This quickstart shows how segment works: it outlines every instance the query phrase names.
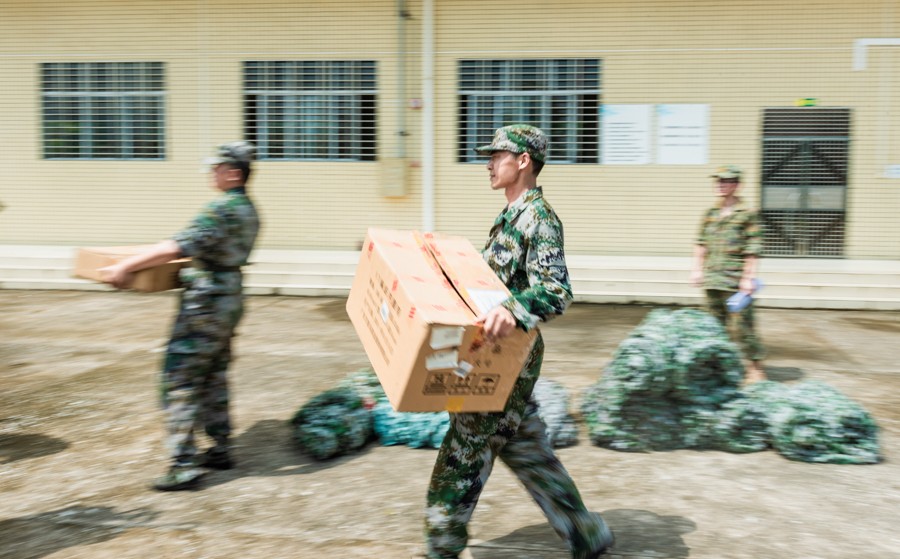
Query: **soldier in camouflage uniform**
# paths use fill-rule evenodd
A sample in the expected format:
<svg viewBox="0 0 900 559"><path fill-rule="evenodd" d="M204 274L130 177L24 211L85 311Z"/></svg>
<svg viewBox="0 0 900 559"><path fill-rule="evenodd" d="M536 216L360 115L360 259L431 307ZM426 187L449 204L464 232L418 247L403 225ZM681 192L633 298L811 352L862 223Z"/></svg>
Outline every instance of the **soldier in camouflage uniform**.
<svg viewBox="0 0 900 559"><path fill-rule="evenodd" d="M165 491L194 488L205 473L204 468L228 469L234 466L227 447L231 428L228 411L228 391L226 373L231 355L231 339L243 312L242 276L241 266L246 265L259 229L258 214L245 189L256 148L250 143L240 141L219 146L216 157L204 160L211 168L212 182L223 194L208 204L183 231L156 245L148 252L132 257L106 269L107 281L118 287L127 287L132 272L182 257L192 257L192 266L181 270L180 278L185 287L164 362L161 387L167 426L167 445L173 462L169 472L154 482L154 488ZM195 430L202 427L216 444L200 456L196 456Z"/></svg>
<svg viewBox="0 0 900 559"><path fill-rule="evenodd" d="M467 544L467 526L497 456L512 469L544 512L553 528L569 545L574 559L598 558L613 542L612 532L600 516L587 510L573 481L552 450L532 392L540 373L544 344L540 333L503 411L490 413L450 413L450 427L441 447L432 475L427 497L426 522L427 556L434 559L457 558ZM493 338L508 335L515 328L534 329L539 321L546 321L563 313L571 301L572 295L564 254L562 224L537 185L536 178L544 164L547 146L546 137L539 129L525 125L513 125L498 129L491 144L477 148L476 152L491 156L488 165L492 190L504 190L508 204L496 219L483 252L484 258L509 288L513 296L483 316L485 334Z"/></svg>
<svg viewBox="0 0 900 559"><path fill-rule="evenodd" d="M746 358L750 361L746 371L746 382L752 383L766 378L762 366L765 351L755 332L753 302L737 313L728 313L726 305L728 298L737 292L752 293L755 288L754 282L761 246L761 228L758 213L746 206L736 193L740 185L741 169L733 164L719 168L712 176L716 181L716 193L719 198L719 203L707 211L703 218L694 254L692 280L695 285L705 287L708 311L721 321L734 341L742 346Z"/></svg>

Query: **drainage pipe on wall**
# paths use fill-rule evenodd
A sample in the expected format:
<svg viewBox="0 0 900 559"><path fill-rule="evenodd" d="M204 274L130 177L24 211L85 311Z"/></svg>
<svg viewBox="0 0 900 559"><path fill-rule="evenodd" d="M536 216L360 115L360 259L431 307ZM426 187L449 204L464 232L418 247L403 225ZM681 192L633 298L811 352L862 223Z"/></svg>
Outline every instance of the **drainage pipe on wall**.
<svg viewBox="0 0 900 559"><path fill-rule="evenodd" d="M422 33L422 92L423 100L422 123L422 143L421 147L422 159L421 167L422 171L422 230L427 231L433 231L435 226L434 191L434 95L434 13L433 0L423 0Z"/></svg>
<svg viewBox="0 0 900 559"><path fill-rule="evenodd" d="M406 22L409 17L406 5L406 0L397 0L398 33L397 42L397 111L396 154L404 166L408 165L406 159L407 154L406 145L406 138L408 134L406 120L407 86L407 78L406 63L407 53Z"/></svg>

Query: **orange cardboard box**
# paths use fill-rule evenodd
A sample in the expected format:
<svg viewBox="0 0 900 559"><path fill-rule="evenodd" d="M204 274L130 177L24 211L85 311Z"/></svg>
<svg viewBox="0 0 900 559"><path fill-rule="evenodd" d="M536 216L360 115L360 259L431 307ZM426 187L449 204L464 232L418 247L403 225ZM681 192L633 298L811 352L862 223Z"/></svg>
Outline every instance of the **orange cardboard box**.
<svg viewBox="0 0 900 559"><path fill-rule="evenodd" d="M134 245L132 246L98 247L89 247L79 248L76 254L73 276L99 281L104 281L98 269L114 264L130 256L145 251L154 245ZM190 258L176 259L162 265L142 270L135 273L130 289L143 292L152 292L163 291L180 287L178 276L180 269L190 263Z"/></svg>
<svg viewBox="0 0 900 559"><path fill-rule="evenodd" d="M346 307L349 316L390 402L396 411L422 412L426 411L481 412L502 410L535 340L536 331L527 332L517 329L511 336L492 342L487 340L475 319L509 297L509 292L467 239L454 236L372 228L368 231Z"/></svg>

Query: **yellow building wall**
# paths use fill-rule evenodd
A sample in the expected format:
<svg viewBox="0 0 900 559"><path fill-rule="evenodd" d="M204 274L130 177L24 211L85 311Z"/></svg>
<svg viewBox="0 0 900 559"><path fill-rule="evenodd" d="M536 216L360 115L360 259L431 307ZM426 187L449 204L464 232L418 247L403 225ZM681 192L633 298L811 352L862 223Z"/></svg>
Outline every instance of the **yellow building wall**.
<svg viewBox="0 0 900 559"><path fill-rule="evenodd" d="M602 102L609 104L701 103L710 105L709 165L547 165L540 178L547 196L564 221L569 253L620 255L689 255L702 212L714 202L710 172L720 164L735 163L746 169L743 192L753 205L759 205L762 109L769 107L791 107L798 98L817 97L820 107L851 107L852 127L845 257L900 259L900 230L895 217L900 209L900 179L883 179L884 165L900 162L900 87L900 46L872 49L868 70L852 72L853 40L864 37L900 36L900 6L895 2L785 2L765 0L753 4L709 1L554 2L552 8L538 0L519 1L513 10L502 4L480 5L468 0L438 1L438 138L453 138L457 128L455 75L457 60L469 58L549 58L590 57L602 60ZM482 239L504 200L488 190L487 171L481 166L456 163L452 146L443 146L438 156L438 228Z"/></svg>
<svg viewBox="0 0 900 559"><path fill-rule="evenodd" d="M0 3L0 72L9 78L0 93L0 112L4 119L2 161L7 173L0 195L6 208L0 216L0 243L39 244L115 244L150 242L167 237L185 225L213 193L200 163L216 144L243 137L242 61L251 60L377 60L379 157L394 154L396 137L397 85L397 27L394 0L358 2L262 2L251 4L234 1L54 1ZM166 64L166 159L161 161L108 161L42 160L41 152L40 66L41 62L160 61ZM353 249L363 240L366 224L400 228L418 227L421 204L413 187L405 197L391 198L380 195L380 162L325 162L259 161L249 185L264 220L259 246L270 248L311 249Z"/></svg>
<svg viewBox="0 0 900 559"><path fill-rule="evenodd" d="M421 98L422 1L407 1L406 95L399 91L398 2L393 0L339 1L185 1L44 0L0 3L0 68L6 84L0 89L1 161L7 174L0 188L0 244L110 244L154 241L179 229L212 194L198 164L214 144L242 137L242 62L248 60L377 60L379 161L367 163L260 161L250 185L265 221L260 247L300 249L354 249L368 226L418 228L423 222L421 174L422 110L410 108L410 100ZM463 0L435 0L435 229L468 236L479 245L506 199L490 190L484 165L457 163L457 64L459 59L600 58L602 102L610 104L708 103L710 112L709 161L704 165L548 165L540 177L547 196L564 220L568 252L577 254L685 256L690 253L700 214L713 200L709 172L723 162L745 167L744 196L758 205L762 109L792 106L797 98L816 97L821 107L849 107L853 111L845 257L900 259L900 179L884 178L885 165L900 163L900 47L873 47L865 71L852 71L854 40L867 37L900 37L900 6L893 0L779 2L653 1L523 0L514 5ZM83 161L41 159L40 62L119 61L165 61L167 90L165 161ZM398 110L406 116L407 190L402 197L383 197L379 178L387 160L399 153Z"/></svg>

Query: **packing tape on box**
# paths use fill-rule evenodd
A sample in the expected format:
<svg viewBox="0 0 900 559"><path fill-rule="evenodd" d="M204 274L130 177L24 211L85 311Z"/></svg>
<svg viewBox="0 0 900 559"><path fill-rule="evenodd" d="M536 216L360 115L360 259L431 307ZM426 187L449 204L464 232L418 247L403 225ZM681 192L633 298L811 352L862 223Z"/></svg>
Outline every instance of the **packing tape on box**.
<svg viewBox="0 0 900 559"><path fill-rule="evenodd" d="M445 406L445 411L452 413L457 413L461 411L463 406L464 401L464 397L449 397Z"/></svg>

